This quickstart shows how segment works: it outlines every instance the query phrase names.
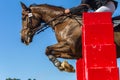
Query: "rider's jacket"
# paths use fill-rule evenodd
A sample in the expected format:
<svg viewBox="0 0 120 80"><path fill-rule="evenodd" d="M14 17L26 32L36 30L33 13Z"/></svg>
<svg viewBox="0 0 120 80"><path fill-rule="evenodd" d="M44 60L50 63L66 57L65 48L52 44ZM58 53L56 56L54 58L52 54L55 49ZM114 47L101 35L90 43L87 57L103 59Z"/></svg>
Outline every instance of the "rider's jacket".
<svg viewBox="0 0 120 80"><path fill-rule="evenodd" d="M86 12L91 9L92 10L97 10L98 8L107 4L107 2L112 1L114 2L116 9L117 7L118 2L114 0L82 0L80 5L76 7L70 8L70 12L74 14L75 13L83 14L81 13Z"/></svg>
<svg viewBox="0 0 120 80"><path fill-rule="evenodd" d="M114 2L116 9L117 7L117 3L118 5L117 1L113 0L82 0L81 3L82 4L88 4L91 8L91 9L95 10L102 6L106 4L107 2L112 1Z"/></svg>

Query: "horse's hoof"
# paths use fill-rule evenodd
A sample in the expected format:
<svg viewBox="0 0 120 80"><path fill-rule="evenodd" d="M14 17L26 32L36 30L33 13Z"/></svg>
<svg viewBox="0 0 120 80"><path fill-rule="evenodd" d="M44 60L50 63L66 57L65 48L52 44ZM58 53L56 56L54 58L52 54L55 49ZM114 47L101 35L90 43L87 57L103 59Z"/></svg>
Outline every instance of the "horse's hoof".
<svg viewBox="0 0 120 80"><path fill-rule="evenodd" d="M61 66L57 68L61 71L64 71L64 68Z"/></svg>
<svg viewBox="0 0 120 80"><path fill-rule="evenodd" d="M61 63L61 67L63 71L68 72L75 72L75 71L74 67L67 62L68 61L64 61Z"/></svg>

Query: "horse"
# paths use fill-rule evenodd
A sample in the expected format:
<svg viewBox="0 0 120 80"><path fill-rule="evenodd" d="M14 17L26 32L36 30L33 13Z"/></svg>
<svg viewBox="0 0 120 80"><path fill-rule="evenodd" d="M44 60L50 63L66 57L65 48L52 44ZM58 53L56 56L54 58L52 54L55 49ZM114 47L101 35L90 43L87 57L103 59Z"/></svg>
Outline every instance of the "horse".
<svg viewBox="0 0 120 80"><path fill-rule="evenodd" d="M22 13L22 23L21 36L21 40L24 44L28 45L32 42L34 35L39 33L43 31L49 27L50 27L53 29L56 36L56 38L58 42L57 44L51 45L47 47L46 46L46 51L45 53L48 58L54 65L55 66L61 71L70 72L75 72L75 70L73 66L66 61L66 60L62 62L58 60L58 58L71 59L77 60L78 59L82 57L82 53L81 55L82 49L81 37L82 31L82 20L81 16L77 15L78 14L73 15L69 14L64 14L64 12L65 8L58 6L51 5L47 4L31 5L28 7L22 2L21 1ZM116 30L118 31L114 32L115 38L115 42L117 45L117 57L120 57L120 31ZM44 23L46 24L41 24ZM47 26L48 25L50 26Z"/></svg>

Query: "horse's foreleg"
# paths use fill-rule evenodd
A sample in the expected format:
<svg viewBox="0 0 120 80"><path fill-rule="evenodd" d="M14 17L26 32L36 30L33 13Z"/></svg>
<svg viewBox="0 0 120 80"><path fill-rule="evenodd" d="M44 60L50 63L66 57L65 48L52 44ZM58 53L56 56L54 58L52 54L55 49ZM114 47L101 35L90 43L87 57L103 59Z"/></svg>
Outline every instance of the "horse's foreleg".
<svg viewBox="0 0 120 80"><path fill-rule="evenodd" d="M54 56L52 55L48 55L49 60L61 71L64 70L61 66L61 62Z"/></svg>
<svg viewBox="0 0 120 80"><path fill-rule="evenodd" d="M53 55L60 58L72 59L76 59L80 57L81 55L78 53L73 53L73 50L72 50L70 45L64 42L62 42L51 46L48 46L46 49L46 55Z"/></svg>
<svg viewBox="0 0 120 80"><path fill-rule="evenodd" d="M71 53L70 48L64 41L62 44L62 41L59 45L59 43L48 47L46 49L46 54L51 62L60 70L62 71L73 72L75 71L73 67L71 66L73 65L68 64L68 62L67 61L61 62L56 58L60 57L58 58L63 58L74 59L72 57L74 56L70 56L68 53L68 52Z"/></svg>
<svg viewBox="0 0 120 80"><path fill-rule="evenodd" d="M64 47L67 45L66 42L59 42L59 43L49 46L46 48L46 55L51 55L54 51L59 49L59 52L63 52L64 50L64 52L69 48L62 50L60 49Z"/></svg>
<svg viewBox="0 0 120 80"><path fill-rule="evenodd" d="M61 71L71 72L75 72L75 70L73 66L71 65L66 61L60 62L56 57L52 55L48 55L49 60Z"/></svg>
<svg viewBox="0 0 120 80"><path fill-rule="evenodd" d="M67 43L65 42L60 42L58 43L47 47L48 50L48 48L51 49L55 49L64 47Z"/></svg>
<svg viewBox="0 0 120 80"><path fill-rule="evenodd" d="M63 46L65 47L57 48L50 48L49 46L50 51L50 55L51 54L57 57L57 58L61 58L72 59L77 59L81 57L82 56L80 52L81 51L74 53L73 50L72 51L71 46L67 45ZM79 50L81 50L80 48Z"/></svg>
<svg viewBox="0 0 120 80"><path fill-rule="evenodd" d="M64 45L64 47L58 47L58 48L55 48L55 46L54 45L47 47L47 49L46 49L46 55L53 55L56 56L58 58L59 57L59 58L66 58L69 59L70 58L71 60L72 56L70 56L70 53L71 53L70 47L66 45ZM53 46L54 46L54 47ZM62 54L63 54L63 55ZM62 56L61 56L62 55Z"/></svg>

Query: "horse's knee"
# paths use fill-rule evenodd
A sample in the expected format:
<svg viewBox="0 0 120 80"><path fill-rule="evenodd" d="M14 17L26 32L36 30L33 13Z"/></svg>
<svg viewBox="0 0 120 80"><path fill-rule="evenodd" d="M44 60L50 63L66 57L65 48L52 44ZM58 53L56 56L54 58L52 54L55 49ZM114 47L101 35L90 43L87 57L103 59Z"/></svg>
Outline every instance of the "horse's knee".
<svg viewBox="0 0 120 80"><path fill-rule="evenodd" d="M51 55L55 54L55 53L54 49L50 46L49 45L46 49L46 55Z"/></svg>
<svg viewBox="0 0 120 80"><path fill-rule="evenodd" d="M50 55L51 54L51 50L49 45L46 49L46 53L45 51L46 55Z"/></svg>

